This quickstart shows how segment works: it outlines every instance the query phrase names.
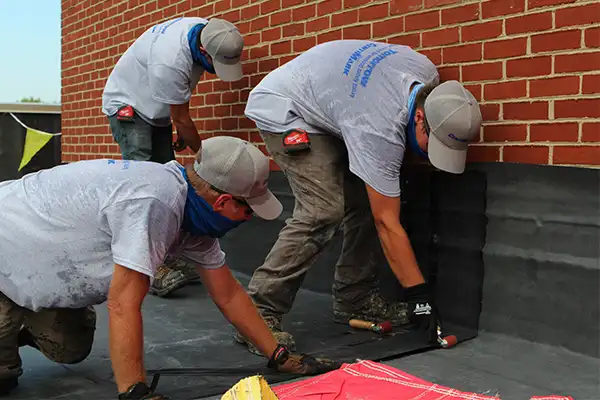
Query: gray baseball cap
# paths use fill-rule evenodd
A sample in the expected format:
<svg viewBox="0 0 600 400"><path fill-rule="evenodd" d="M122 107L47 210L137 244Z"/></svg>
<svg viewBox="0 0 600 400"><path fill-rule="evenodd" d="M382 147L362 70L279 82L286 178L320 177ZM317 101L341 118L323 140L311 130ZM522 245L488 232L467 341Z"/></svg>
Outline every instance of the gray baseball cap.
<svg viewBox="0 0 600 400"><path fill-rule="evenodd" d="M194 169L199 177L216 188L231 195L244 198L256 214L263 219L270 220L277 218L281 214L283 206L268 188L268 180L270 173L269 159L256 147L250 143L239 138L228 136L218 136L203 140L201 149L197 155L194 164Z"/></svg>
<svg viewBox="0 0 600 400"><path fill-rule="evenodd" d="M244 45L242 36L236 26L228 21L221 19L213 18L206 24L201 33L201 44L212 58L216 74L222 81L237 81L243 77L241 62L241 57Z"/></svg>
<svg viewBox="0 0 600 400"><path fill-rule="evenodd" d="M430 128L430 132L427 151L431 163L437 168L444 171L457 174L463 173L465 168L468 145L470 141L479 135L482 118L480 107L476 99L462 84L455 80L450 80L442 83L433 89L426 99L424 104L425 116Z"/></svg>

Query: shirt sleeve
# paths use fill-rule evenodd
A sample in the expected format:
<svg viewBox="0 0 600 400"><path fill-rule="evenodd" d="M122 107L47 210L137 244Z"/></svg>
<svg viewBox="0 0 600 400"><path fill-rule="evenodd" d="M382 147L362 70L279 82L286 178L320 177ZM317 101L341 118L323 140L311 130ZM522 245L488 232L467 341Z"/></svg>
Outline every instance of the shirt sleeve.
<svg viewBox="0 0 600 400"><path fill-rule="evenodd" d="M104 209L104 213L112 239L111 247L114 262L121 265L149 276L153 277L159 265L163 262L168 251L177 236L179 223L179 219L172 209L162 202L152 198L146 199L135 199L116 203Z"/></svg>
<svg viewBox="0 0 600 400"><path fill-rule="evenodd" d="M342 128L349 159L349 169L377 192L387 197L399 197L401 193L400 180L400 172L403 160L405 149L404 145L399 141L386 139L386 134L379 132L365 131L355 127Z"/></svg>
<svg viewBox="0 0 600 400"><path fill-rule="evenodd" d="M183 104L189 101L191 97L191 91L188 77L181 70L162 64L152 64L148 66L149 86L154 100L167 104Z"/></svg>
<svg viewBox="0 0 600 400"><path fill-rule="evenodd" d="M203 237L201 238L188 238L185 242L181 250L181 255L198 264L202 267L208 269L214 269L222 267L225 263L226 255L221 249L219 241L213 238Z"/></svg>

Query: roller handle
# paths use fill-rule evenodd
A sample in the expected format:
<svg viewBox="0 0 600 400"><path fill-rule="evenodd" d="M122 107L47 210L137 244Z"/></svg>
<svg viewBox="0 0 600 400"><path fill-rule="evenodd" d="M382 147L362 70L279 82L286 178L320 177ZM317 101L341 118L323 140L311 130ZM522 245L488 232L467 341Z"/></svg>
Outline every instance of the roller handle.
<svg viewBox="0 0 600 400"><path fill-rule="evenodd" d="M371 322L358 319L352 319L348 322L350 326L357 329L361 329L372 330L375 324Z"/></svg>

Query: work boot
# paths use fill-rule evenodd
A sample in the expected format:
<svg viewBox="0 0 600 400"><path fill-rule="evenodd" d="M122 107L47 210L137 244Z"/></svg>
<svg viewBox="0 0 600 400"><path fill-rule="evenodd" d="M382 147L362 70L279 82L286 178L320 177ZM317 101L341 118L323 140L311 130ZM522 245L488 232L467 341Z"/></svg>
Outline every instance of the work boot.
<svg viewBox="0 0 600 400"><path fill-rule="evenodd" d="M291 334L283 331L280 317L270 316L265 316L263 319L279 344L287 347L289 351L295 351L295 340ZM256 355L264 356L257 347L238 332L234 336L235 341L241 344L247 345L248 351Z"/></svg>
<svg viewBox="0 0 600 400"><path fill-rule="evenodd" d="M334 297L333 312L333 318L334 322L339 323L348 324L351 319L358 319L378 323L388 321L394 326L409 325L408 308L407 303L397 301L392 303L386 301L379 292L376 291L368 295L368 297L358 305L354 302L342 300Z"/></svg>
<svg viewBox="0 0 600 400"><path fill-rule="evenodd" d="M188 281L185 275L182 271L176 270L165 264L163 264L158 268L153 281L148 292L151 294L159 297L163 297L184 286Z"/></svg>
<svg viewBox="0 0 600 400"><path fill-rule="evenodd" d="M182 258L176 259L167 259L168 261L167 265L172 269L177 271L181 271L183 273L187 283L195 282L200 280L200 277L197 271L196 266L193 262L186 260Z"/></svg>

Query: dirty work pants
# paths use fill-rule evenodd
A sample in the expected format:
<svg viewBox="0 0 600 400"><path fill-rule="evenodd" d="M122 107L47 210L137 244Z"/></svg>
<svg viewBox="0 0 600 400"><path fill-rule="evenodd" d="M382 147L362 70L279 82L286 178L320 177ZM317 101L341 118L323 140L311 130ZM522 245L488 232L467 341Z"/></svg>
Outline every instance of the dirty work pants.
<svg viewBox="0 0 600 400"><path fill-rule="evenodd" d="M159 163L166 163L175 159L175 155L172 145L172 126L164 127L156 127L149 124L139 116L135 114L132 121L118 121L116 115L108 117L113 138L119 146L122 156L124 160L130 160L151 161Z"/></svg>
<svg viewBox="0 0 600 400"><path fill-rule="evenodd" d="M96 315L93 307L78 309L48 309L36 312L20 307L0 292L0 379L22 375L22 361L19 354L19 345L18 341L19 333L22 327L29 331L37 348L49 359L58 363L67 364L75 364L84 360L90 353L93 342L96 320Z"/></svg>
<svg viewBox="0 0 600 400"><path fill-rule="evenodd" d="M278 316L289 311L308 271L341 225L343 237L341 253L335 266L333 290L334 298L360 309L362 299L366 299L377 283L374 252L381 247L371 213L365 185L362 180L349 171L347 151L342 140L330 135L310 134L312 150L289 155L284 152L281 133L260 132L268 151L285 174L295 199L293 214L279 234L278 238L262 265L255 272L249 284L248 291L263 316Z"/></svg>

